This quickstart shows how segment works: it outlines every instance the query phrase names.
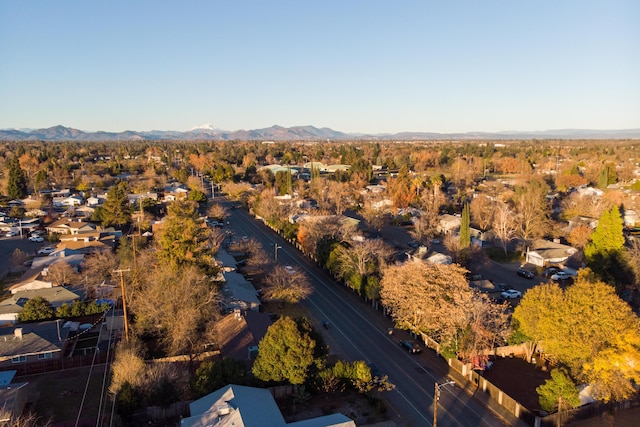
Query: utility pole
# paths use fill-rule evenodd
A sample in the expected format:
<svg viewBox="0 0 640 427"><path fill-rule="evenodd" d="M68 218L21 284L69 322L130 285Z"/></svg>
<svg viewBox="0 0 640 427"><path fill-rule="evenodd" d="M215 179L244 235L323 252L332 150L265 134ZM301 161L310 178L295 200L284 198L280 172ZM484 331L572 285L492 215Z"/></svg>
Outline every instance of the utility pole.
<svg viewBox="0 0 640 427"><path fill-rule="evenodd" d="M128 323L128 318L127 314L126 301L125 287L123 275L124 272L129 272L131 269L120 269L118 270L114 270L111 272L120 274L121 283L122 299L123 305L124 319L125 333L125 337L127 341L129 340Z"/></svg>
<svg viewBox="0 0 640 427"><path fill-rule="evenodd" d="M456 383L453 381L449 381L445 383L440 385L436 382L435 385L434 399L433 406L433 427L437 427L437 413L438 403L440 396L440 391L441 387L448 385L452 385Z"/></svg>

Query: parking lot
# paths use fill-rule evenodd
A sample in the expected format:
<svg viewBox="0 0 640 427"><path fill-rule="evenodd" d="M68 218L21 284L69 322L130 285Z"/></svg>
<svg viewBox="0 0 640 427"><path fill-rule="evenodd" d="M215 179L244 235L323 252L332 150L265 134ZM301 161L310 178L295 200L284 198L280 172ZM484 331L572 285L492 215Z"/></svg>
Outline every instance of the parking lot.
<svg viewBox="0 0 640 427"><path fill-rule="evenodd" d="M0 239L0 280L2 280L9 274L11 267L11 258L13 253L17 248L25 252L30 257L36 256L36 252L40 247L45 246L48 242L35 242L29 241L26 235L21 238L20 236L6 237L3 235Z"/></svg>

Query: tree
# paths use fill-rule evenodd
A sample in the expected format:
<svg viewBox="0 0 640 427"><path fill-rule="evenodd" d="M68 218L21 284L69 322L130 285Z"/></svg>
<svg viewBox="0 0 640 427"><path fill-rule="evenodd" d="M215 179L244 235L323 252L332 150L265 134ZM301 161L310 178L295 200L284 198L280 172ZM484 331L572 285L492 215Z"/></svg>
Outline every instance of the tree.
<svg viewBox="0 0 640 427"><path fill-rule="evenodd" d="M579 224L573 228L567 237L567 240L570 244L579 249L583 249L588 243L592 232L591 228L583 224Z"/></svg>
<svg viewBox="0 0 640 427"><path fill-rule="evenodd" d="M228 384L236 384L241 385L245 383L245 363L226 357L219 361L206 361L201 364L196 371L192 380L192 388L197 396L204 396Z"/></svg>
<svg viewBox="0 0 640 427"><path fill-rule="evenodd" d="M167 354L173 355L186 354L191 356L204 350L204 344L209 343L213 324L218 315L217 306L218 290L205 275L200 272L196 266L187 264L174 267L165 263L160 263L139 278L139 283L134 283L131 290L132 295L130 308L136 319L136 327L140 333L149 333L158 337L163 348Z"/></svg>
<svg viewBox="0 0 640 427"><path fill-rule="evenodd" d="M401 265L393 265L386 268L383 272L380 295L382 304L387 308L399 327L425 333L442 344L451 344L461 329L465 328L468 323L468 313L473 297L473 291L469 286L465 276L466 270L456 265L445 265L417 262L409 262Z"/></svg>
<svg viewBox="0 0 640 427"><path fill-rule="evenodd" d="M17 247L13 252L11 256L11 265L15 267L21 266L22 265L27 261L28 257L26 253Z"/></svg>
<svg viewBox="0 0 640 427"><path fill-rule="evenodd" d="M77 283L78 278L73 268L67 262L61 261L55 263L49 267L47 273L46 277L52 282L54 286L58 286L69 285Z"/></svg>
<svg viewBox="0 0 640 427"><path fill-rule="evenodd" d="M95 296L98 287L105 282L109 284L115 282L113 271L117 269L117 261L115 255L110 251L100 251L87 255L84 259L82 265L82 282L86 292L89 297Z"/></svg>
<svg viewBox="0 0 640 427"><path fill-rule="evenodd" d="M278 265L266 276L264 281L266 286L263 290L263 298L269 301L281 301L279 302L294 304L309 297L313 290L312 286L308 278L302 271L289 269L282 266Z"/></svg>
<svg viewBox="0 0 640 427"><path fill-rule="evenodd" d="M200 219L196 203L191 201L180 200L174 202L168 206L168 214L165 218L165 225L159 234L160 257L169 261L174 267L185 263L200 263L205 262L203 258L207 250L207 246L211 232L204 222Z"/></svg>
<svg viewBox="0 0 640 427"><path fill-rule="evenodd" d="M336 273L338 277L346 280L354 290L362 294L367 283L369 275L379 275L380 271L385 267L389 258L391 257L392 251L382 239L368 239L361 241L355 241L351 242L347 245L338 245L335 250L335 259L330 268Z"/></svg>
<svg viewBox="0 0 640 427"><path fill-rule="evenodd" d="M50 303L44 298L39 296L28 300L25 304L22 310L18 315L18 319L20 322L24 322L42 320L48 320L54 317L55 313Z"/></svg>
<svg viewBox="0 0 640 427"><path fill-rule="evenodd" d="M584 250L586 263L593 271L599 277L606 282L621 288L627 285L632 278L633 273L624 256L623 250L625 239L623 233L623 221L617 206L613 206L610 210L604 211L600 217L596 228L590 237L590 242L586 245Z"/></svg>
<svg viewBox="0 0 640 427"><path fill-rule="evenodd" d="M493 225L493 229L497 239L500 241L505 255L507 254L507 246L509 242L514 236L517 229L517 224L515 220L515 215L511 208L505 203L499 203L494 212Z"/></svg>
<svg viewBox="0 0 640 427"><path fill-rule="evenodd" d="M618 400L628 398L634 391L632 384L640 380L640 321L627 304L616 295L613 287L596 280L590 271L582 272L571 287L563 290L556 284L541 285L531 289L526 293L514 311L513 317L517 322L522 333L537 342L543 340L545 351L566 365L574 376L592 384L594 388L594 397L601 400L613 399Z"/></svg>
<svg viewBox="0 0 640 427"><path fill-rule="evenodd" d="M207 215L209 218L213 218L219 221L224 221L229 215L228 210L222 205L218 203L213 203L207 210Z"/></svg>
<svg viewBox="0 0 640 427"><path fill-rule="evenodd" d="M470 229L470 219L469 204L465 203L462 213L460 231L460 235L459 244L462 249L469 247L471 242Z"/></svg>
<svg viewBox="0 0 640 427"><path fill-rule="evenodd" d="M122 182L117 185L112 186L107 193L107 197L102 207L101 214L102 225L106 227L113 225L118 226L123 226L131 221L131 206L126 197L126 192L127 186L125 182Z"/></svg>
<svg viewBox="0 0 640 427"><path fill-rule="evenodd" d="M551 379L546 380L545 384L535 388L539 396L539 401L542 409L548 412L552 412L556 410L563 412L576 407L580 406L581 402L579 396L579 392L577 388L566 371L559 369L553 369L551 372Z"/></svg>
<svg viewBox="0 0 640 427"><path fill-rule="evenodd" d="M493 222L494 202L487 196L483 194L480 194L470 202L470 213L474 224L484 231L487 231Z"/></svg>
<svg viewBox="0 0 640 427"><path fill-rule="evenodd" d="M525 186L516 188L515 200L515 204L517 215L517 233L524 243L528 244L529 240L534 237L542 237L549 228L549 223L548 219L549 213L549 206L546 197L549 191L548 185L543 181L539 179L531 179Z"/></svg>
<svg viewBox="0 0 640 427"><path fill-rule="evenodd" d="M27 194L27 180L24 172L19 163L18 158L14 156L9 162L8 169L7 194L11 200L24 198Z"/></svg>
<svg viewBox="0 0 640 427"><path fill-rule="evenodd" d="M255 377L263 381L287 381L292 384L302 384L306 381L307 370L312 363L315 343L308 335L300 332L295 322L290 317L282 317L269 327L265 335L259 344L257 357L251 369Z"/></svg>
<svg viewBox="0 0 640 427"><path fill-rule="evenodd" d="M613 206L610 210L603 212L599 219L595 230L591 235L591 241L585 246L585 255L588 261L599 255L602 256L619 252L623 247L625 241L623 231L623 221L617 206Z"/></svg>

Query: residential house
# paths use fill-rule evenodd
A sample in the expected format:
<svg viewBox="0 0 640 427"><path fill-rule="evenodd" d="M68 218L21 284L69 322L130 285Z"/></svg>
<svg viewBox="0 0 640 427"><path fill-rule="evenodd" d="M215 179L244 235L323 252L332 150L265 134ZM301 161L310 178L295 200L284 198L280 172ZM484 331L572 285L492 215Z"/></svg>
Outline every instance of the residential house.
<svg viewBox="0 0 640 427"><path fill-rule="evenodd" d="M461 225L461 216L448 214L443 214L438 217L438 224L437 229L438 233L445 235L457 233Z"/></svg>
<svg viewBox="0 0 640 427"><path fill-rule="evenodd" d="M229 313L236 309L248 311L249 310L258 311L261 303L258 297L258 293L250 282L246 280L242 274L232 271L223 273L225 283L222 292L223 301L222 302L222 308Z"/></svg>
<svg viewBox="0 0 640 427"><path fill-rule="evenodd" d="M0 302L0 325L7 324L16 324L19 313L22 311L25 304L28 300L38 297L42 297L48 301L54 309L65 303L70 304L81 298L79 294L61 286L49 288L44 288L19 291L11 295L11 297Z"/></svg>
<svg viewBox="0 0 640 427"><path fill-rule="evenodd" d="M20 327L10 327L0 328L0 368L15 366L16 364L29 363L62 358L68 342L69 333L71 329L70 321L63 324L61 321L47 321L49 322L32 323L26 324Z"/></svg>
<svg viewBox="0 0 640 427"><path fill-rule="evenodd" d="M68 218L62 218L46 226L46 231L50 234L54 233L62 235L73 234L77 234L87 232L92 232L96 230L96 225L92 223L84 221L80 219Z"/></svg>
<svg viewBox="0 0 640 427"><path fill-rule="evenodd" d="M571 256L577 252L577 249L573 248L573 247L556 242L544 240L535 240L530 248L527 249L526 258L526 262L540 267L544 267L550 265L554 265L561 264L567 261Z"/></svg>
<svg viewBox="0 0 640 427"><path fill-rule="evenodd" d="M218 346L222 357L230 357L237 360L242 360L253 359L257 353L257 347L259 342L263 338L272 322L268 314L250 310L248 311L235 310L234 312L226 315L216 323L215 327Z"/></svg>
<svg viewBox="0 0 640 427"><path fill-rule="evenodd" d="M297 422L287 423L279 409L274 398L269 390L231 384L190 403L189 407L191 416L181 420L181 427L225 427L229 426L242 427L356 427L354 421L340 413L332 414Z"/></svg>

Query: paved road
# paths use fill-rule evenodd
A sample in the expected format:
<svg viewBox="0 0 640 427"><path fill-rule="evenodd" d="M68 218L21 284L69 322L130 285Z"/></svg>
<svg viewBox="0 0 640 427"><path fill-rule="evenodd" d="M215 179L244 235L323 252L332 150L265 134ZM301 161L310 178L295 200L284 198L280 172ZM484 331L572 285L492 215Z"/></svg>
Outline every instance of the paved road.
<svg viewBox="0 0 640 427"><path fill-rule="evenodd" d="M321 269L267 227L254 220L244 209L230 210L230 227L234 229L236 236L246 235L256 238L263 246L266 251L273 251L274 243L282 247L278 251L278 263L291 265L303 270L309 277L314 287L314 293L304 303L318 327L324 318L332 323L329 330L322 330L332 351L347 360L365 360L375 363L397 388L384 395L400 418L397 424L408 426L432 426L432 407L435 382L442 383L448 380L443 372L444 361L437 367L425 364L426 355L412 356L398 346L396 334L390 336L387 331L389 321L346 288L338 285ZM442 390L438 413L438 422L444 426L495 426L504 424L482 405L456 386L444 386Z"/></svg>

